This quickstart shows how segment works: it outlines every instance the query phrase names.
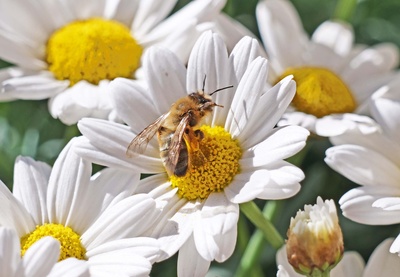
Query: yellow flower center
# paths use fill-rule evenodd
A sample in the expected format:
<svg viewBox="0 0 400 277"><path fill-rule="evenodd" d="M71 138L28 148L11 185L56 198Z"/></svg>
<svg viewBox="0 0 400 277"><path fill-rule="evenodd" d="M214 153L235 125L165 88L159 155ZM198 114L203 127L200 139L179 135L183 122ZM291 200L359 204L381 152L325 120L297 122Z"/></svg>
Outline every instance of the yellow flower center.
<svg viewBox="0 0 400 277"><path fill-rule="evenodd" d="M37 241L46 236L50 236L58 240L61 245L59 261L72 257L82 260L86 259L85 258L86 249L81 245L80 236L69 227L59 224L49 223L40 226L36 226L36 228L33 232L28 234L21 238L21 256L23 256L29 247Z"/></svg>
<svg viewBox="0 0 400 277"><path fill-rule="evenodd" d="M237 140L233 140L230 134L221 127L218 126L212 127L204 125L199 129L204 133L204 138L200 141L199 150L193 153L190 157L190 162L188 170L185 176L179 177L171 174L170 179L171 185L178 188L178 195L189 200L201 199L205 199L213 192L219 192L229 185L234 177L239 171L239 160L243 154Z"/></svg>
<svg viewBox="0 0 400 277"><path fill-rule="evenodd" d="M58 80L70 80L70 86L82 80L85 80L94 84L98 84L100 80L106 79L111 80L117 77L122 77L131 78L136 69L139 67L140 59L143 49L130 34L130 30L122 24L115 21L96 18L72 22L61 28L52 34L47 43L47 60L50 70Z"/></svg>
<svg viewBox="0 0 400 277"><path fill-rule="evenodd" d="M297 85L297 89L296 94L292 102L292 104L296 109L305 113L311 114L317 117L322 117L331 114L352 112L356 109L356 104L351 91L343 81L338 76L328 69L312 67L301 67L297 68L290 68L286 70L279 79L279 80L288 75L293 75Z"/></svg>

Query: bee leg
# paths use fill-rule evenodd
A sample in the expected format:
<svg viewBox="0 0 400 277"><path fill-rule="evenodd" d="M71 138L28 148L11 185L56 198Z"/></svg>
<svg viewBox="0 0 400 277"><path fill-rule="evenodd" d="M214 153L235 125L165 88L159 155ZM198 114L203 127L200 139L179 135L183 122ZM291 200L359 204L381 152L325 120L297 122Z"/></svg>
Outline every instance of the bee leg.
<svg viewBox="0 0 400 277"><path fill-rule="evenodd" d="M195 152L199 150L200 146L199 144L200 140L198 136L199 136L199 133L190 128L188 128L185 130L184 137L185 141L187 141L191 150ZM199 131L202 133L200 130Z"/></svg>
<svg viewBox="0 0 400 277"><path fill-rule="evenodd" d="M194 134L197 138L199 142L200 141L204 138L204 133L200 130L196 130L195 129Z"/></svg>

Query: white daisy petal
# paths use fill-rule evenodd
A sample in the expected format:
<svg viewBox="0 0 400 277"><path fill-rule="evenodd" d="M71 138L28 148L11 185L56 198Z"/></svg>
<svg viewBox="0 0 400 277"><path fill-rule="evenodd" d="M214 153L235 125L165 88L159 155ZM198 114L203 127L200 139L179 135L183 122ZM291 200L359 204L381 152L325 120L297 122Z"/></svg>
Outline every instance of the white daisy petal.
<svg viewBox="0 0 400 277"><path fill-rule="evenodd" d="M366 114L370 113L369 108L369 101L371 97L376 91L385 86L393 80L397 78L397 74L392 71L384 73L377 76L372 77L374 78L363 79L356 81L350 83L349 86L352 91L357 92L354 95L356 101L359 105L355 112L359 114Z"/></svg>
<svg viewBox="0 0 400 277"><path fill-rule="evenodd" d="M211 262L206 260L199 255L196 248L193 236L191 236L181 248L179 252L178 259L178 276L187 276L200 277L205 276L210 266Z"/></svg>
<svg viewBox="0 0 400 277"><path fill-rule="evenodd" d="M236 203L244 203L252 200L258 197L262 192L269 181L270 175L268 170L260 169L261 170L246 171L236 175L233 180L228 186L224 188L224 192L226 196L231 202Z"/></svg>
<svg viewBox="0 0 400 277"><path fill-rule="evenodd" d="M272 129L276 124L290 103L294 96L296 91L296 85L291 76L288 76L266 92L259 99L252 118L249 119L245 128L239 137L241 141L241 146L244 148L250 148L266 139Z"/></svg>
<svg viewBox="0 0 400 277"><path fill-rule="evenodd" d="M29 272L29 276L46 276L51 270L58 260L60 251L60 242L52 237L46 237L41 239L35 243L26 251L24 256L22 260L25 272Z"/></svg>
<svg viewBox="0 0 400 277"><path fill-rule="evenodd" d="M44 223L49 221L48 220L46 201L47 186L51 170L50 166L44 163L35 161L28 157L18 157L15 162L13 194L26 208L36 222Z"/></svg>
<svg viewBox="0 0 400 277"><path fill-rule="evenodd" d="M316 122L319 120L314 115L308 114L301 112L290 111L283 114L282 117L277 124L277 126L295 125L303 127L310 131L316 133L315 128ZM291 107L287 108L290 109Z"/></svg>
<svg viewBox="0 0 400 277"><path fill-rule="evenodd" d="M135 254L146 258L150 261L154 262L158 258L159 250L159 245L158 241L152 238L142 237L137 237L133 238L129 238L116 240L107 242L88 251L87 251L86 255L90 258L99 255L115 251L121 252L126 250L126 253L135 253Z"/></svg>
<svg viewBox="0 0 400 277"><path fill-rule="evenodd" d="M13 97L20 99L28 99L39 100L51 97L62 91L68 87L70 81L60 81L56 80L51 76L47 74L40 74L29 76L25 76L17 78L8 79L8 80L2 82L4 93L10 94L12 93Z"/></svg>
<svg viewBox="0 0 400 277"><path fill-rule="evenodd" d="M218 14L225 4L226 0L202 0L200 1L192 1L185 6L181 9L173 14L163 21L157 26L148 34L143 38L145 41L150 37L154 39L156 38L159 40L163 39L169 34L174 33L178 29L182 28L182 22L190 22L191 20L195 20L199 23L209 21L215 18Z"/></svg>
<svg viewBox="0 0 400 277"><path fill-rule="evenodd" d="M383 210L392 211L400 210L400 198L398 197L384 197L375 201L372 206L375 207L383 209Z"/></svg>
<svg viewBox="0 0 400 277"><path fill-rule="evenodd" d="M133 276L137 277L142 276L148 276L150 272L151 268L151 263L146 259L134 253L127 253L127 251L114 251L94 256L88 261L90 268L91 276L121 276L125 277L129 276Z"/></svg>
<svg viewBox="0 0 400 277"><path fill-rule="evenodd" d="M12 228L16 230L17 234L21 237L35 229L35 223L33 219L29 213L16 198L14 198L12 194L4 183L0 181L0 226L4 226Z"/></svg>
<svg viewBox="0 0 400 277"><path fill-rule="evenodd" d="M207 261L211 261L214 260L217 255L219 251L218 245L216 243L214 239L211 235L209 235L203 230L202 229L203 226L196 224L194 228L193 236L195 241L196 249L199 253L199 255Z"/></svg>
<svg viewBox="0 0 400 277"><path fill-rule="evenodd" d="M91 178L90 182L85 185L84 189L80 188L76 188L77 200L74 201L80 203L80 210L84 210L86 213L77 213L71 221L75 231L81 234L85 232L90 224L109 207L121 201L131 195L135 189L140 178L140 174L132 172L127 173L123 170L107 168L99 172Z"/></svg>
<svg viewBox="0 0 400 277"><path fill-rule="evenodd" d="M100 0L95 2L93 1L89 1L81 2L78 0L71 0L69 1L63 3L65 3L65 7L69 13L73 15L75 19L83 19L93 17L100 17L102 16L105 9L106 0Z"/></svg>
<svg viewBox="0 0 400 277"><path fill-rule="evenodd" d="M373 77L378 74L388 71L394 68L398 65L399 60L397 47L395 47L391 44L380 44L373 47L366 49L359 54L351 60L348 64L347 68L343 70L341 74L345 82L351 83L360 80Z"/></svg>
<svg viewBox="0 0 400 277"><path fill-rule="evenodd" d="M394 143L392 139L385 135L383 135L381 127L374 121L368 117L364 116L357 116L353 114L348 119L344 118L351 114L345 114L343 118L342 125L348 128L344 133L338 136L330 137L330 141L335 145L344 145L342 144L358 145L381 154L397 165L400 161L400 156L396 154L400 152L400 144ZM334 121L339 122L338 120L334 119Z"/></svg>
<svg viewBox="0 0 400 277"><path fill-rule="evenodd" d="M0 264L1 272L2 276L14 276L15 271L17 270L17 266L20 259L21 250L20 245L19 239L16 234L14 230L8 228L0 227Z"/></svg>
<svg viewBox="0 0 400 277"><path fill-rule="evenodd" d="M195 92L203 88L204 79L205 79L204 90L205 92L210 93L215 90L229 85L230 78L228 55L225 44L217 34L207 31L199 38L194 46L188 62L187 79L187 86L186 88L188 92Z"/></svg>
<svg viewBox="0 0 400 277"><path fill-rule="evenodd" d="M25 3L25 1L20 0L16 0L10 3L6 1L0 1L0 18L2 18L1 27L5 29L10 29L19 34L19 36L25 38L29 43L37 42L37 44L31 46L35 47L39 47L39 43L45 43L46 40L51 27L47 20L46 16L43 16L44 11L40 2L35 4L33 3ZM21 16L16 17L15 14L19 14ZM35 32L30 31L35 29Z"/></svg>
<svg viewBox="0 0 400 277"><path fill-rule="evenodd" d="M154 190L156 190L161 187L162 187L162 192L160 193L161 195L165 193L165 190L169 189L173 190L172 189L171 185L168 179L168 175L166 173L162 173L160 174L156 174L145 178L140 180L136 193L149 193L153 198L157 198L159 196L156 191L154 194Z"/></svg>
<svg viewBox="0 0 400 277"><path fill-rule="evenodd" d="M155 208L155 203L153 199L144 194L136 195L124 199L106 209L84 234L82 234L81 239L82 242L88 251L108 241L129 237L138 236L148 229L158 215L158 212Z"/></svg>
<svg viewBox="0 0 400 277"><path fill-rule="evenodd" d="M285 268L281 265L278 265L277 277L300 277L303 275L297 274L295 271L294 273L296 274L291 275L287 272L287 268Z"/></svg>
<svg viewBox="0 0 400 277"><path fill-rule="evenodd" d="M301 58L303 49L308 38L302 27L300 19L294 7L288 1L260 1L257 6L256 12L259 29L261 36L270 58L279 63L278 71L282 71L289 66L297 66L301 64Z"/></svg>
<svg viewBox="0 0 400 277"><path fill-rule="evenodd" d="M49 181L48 192L47 205L49 220L52 222L57 222L64 225L77 224L81 218L72 218L70 214L80 214L75 211L82 209L81 205L76 206L80 201L76 202L79 197L84 198L89 182L91 171L91 164L87 161L83 160L71 150L74 142L73 138L60 154L54 165ZM83 200L82 203L86 203Z"/></svg>
<svg viewBox="0 0 400 277"><path fill-rule="evenodd" d="M199 24L199 23L196 19L192 19L185 22L184 26L181 26L171 34L166 37L160 42L158 37L154 38L154 41L146 41L146 44L156 44L157 46L165 48L176 54L179 60L183 61L187 61L189 59L191 48L187 45L194 45L203 32L213 27L213 23L207 22Z"/></svg>
<svg viewBox="0 0 400 277"><path fill-rule="evenodd" d="M243 37L235 46L232 51L229 57L229 61L233 66L234 70L234 74L236 78L237 84L241 80L247 68L253 60L254 60L259 56L264 56L260 46L257 40L253 38L249 37Z"/></svg>
<svg viewBox="0 0 400 277"><path fill-rule="evenodd" d="M329 137L334 144L338 144L336 142L349 136L353 133L361 134L365 135L380 131L380 127L375 121L370 118L366 116L362 116L355 114L333 114L335 115L326 116L318 120L315 125L315 132L319 135ZM339 136L339 138L336 137Z"/></svg>
<svg viewBox="0 0 400 277"><path fill-rule="evenodd" d="M394 239L390 238L379 244L370 257L364 271L363 277L386 276L392 276L398 272L399 272L400 268L399 258L397 254L393 254L389 252L390 245L391 245Z"/></svg>
<svg viewBox="0 0 400 277"><path fill-rule="evenodd" d="M125 170L132 170L136 172L151 172L149 173L159 172L163 171L162 163L157 162L148 164L145 163L143 161L152 161L152 159L144 158L143 160L142 156L135 157L135 160L139 162L141 161L143 162L137 166L136 164L132 164L130 161L122 159L115 157L111 152L110 154L105 152L101 149L91 144L89 140L83 139L76 145L75 149L76 153L82 157L82 158L90 160L94 163L101 165L110 167L114 167ZM145 169L142 165L146 165Z"/></svg>
<svg viewBox="0 0 400 277"><path fill-rule="evenodd" d="M235 226L234 228L227 232L223 234L217 234L214 238L219 247L219 252L216 256L215 259L216 261L221 263L226 261L233 253L235 249L237 238L237 227Z"/></svg>
<svg viewBox="0 0 400 277"><path fill-rule="evenodd" d="M311 43L308 47L305 54L304 54L306 62L308 66L328 68L334 72L340 72L344 65L342 65L348 61L333 51L334 50L325 45L316 43Z"/></svg>
<svg viewBox="0 0 400 277"><path fill-rule="evenodd" d="M238 86L237 91L233 99L229 114L226 120L225 127L233 137L243 141L243 133L248 122L253 116L255 111L255 107L258 103L260 97L266 86L266 78L268 71L268 65L266 60L262 58L257 58L250 64Z"/></svg>
<svg viewBox="0 0 400 277"><path fill-rule="evenodd" d="M152 101L158 114L167 113L172 103L173 103L178 99L186 95L185 88L185 73L186 71L182 63L178 60L176 56L170 54L172 53L164 48L152 47L145 53L143 64L146 76L146 79L151 93Z"/></svg>
<svg viewBox="0 0 400 277"><path fill-rule="evenodd" d="M346 251L343 255L343 257L341 261L337 264L337 266L332 269L331 274L332 277L345 277L360 276L365 276L365 274L363 275L363 274L365 263L361 255L356 252L350 251Z"/></svg>
<svg viewBox="0 0 400 277"><path fill-rule="evenodd" d="M194 220L199 209L201 208L199 203L192 203L180 198L175 195L167 204L163 209L164 213L162 215L151 231L150 236L153 237L158 238L161 248L160 257L158 261L164 260L170 257L176 253L188 239L192 235Z"/></svg>
<svg viewBox="0 0 400 277"><path fill-rule="evenodd" d="M134 18L136 17L138 7L141 2L139 1L121 0L117 2L117 1L108 0L105 7L104 16L107 18L113 19L117 21L122 23L127 26L131 26Z"/></svg>
<svg viewBox="0 0 400 277"><path fill-rule="evenodd" d="M361 146L353 145L342 145L329 148L326 152L325 162L332 168L354 182L363 185L369 185L376 186L381 185L398 187L398 180L400 180L400 169L383 155L377 152L373 151Z"/></svg>
<svg viewBox="0 0 400 277"><path fill-rule="evenodd" d="M49 108L50 112L54 118L59 118L64 124L69 125L76 124L82 117L92 117L106 119L111 111L112 107L110 103L110 98L106 83L108 83L107 81L95 86L85 81L80 81L72 87L67 89L51 98L49 102Z"/></svg>
<svg viewBox="0 0 400 277"><path fill-rule="evenodd" d="M400 253L400 235L398 235L395 239L390 247L390 253L398 253L396 254Z"/></svg>
<svg viewBox="0 0 400 277"><path fill-rule="evenodd" d="M128 171L112 168L107 168L98 172L92 177L90 182L94 185L89 186L98 191L105 191L99 194L106 196L102 200L102 210L116 203L129 196L133 195L136 190L138 184L140 179L140 174L136 172ZM90 205L93 206L93 201Z"/></svg>
<svg viewBox="0 0 400 277"><path fill-rule="evenodd" d="M243 153L242 159L251 159L255 167L266 165L292 156L301 150L305 146L309 131L304 128L297 126L288 126L284 127L278 128L273 129L267 139L250 149Z"/></svg>
<svg viewBox="0 0 400 277"><path fill-rule="evenodd" d="M39 59L35 47L26 44L24 40L18 36L12 35L7 33L0 28L0 46L3 52L0 54L1 58L22 67L27 68L25 69L40 70L46 68L46 63ZM15 47L16 44L19 47Z"/></svg>
<svg viewBox="0 0 400 277"><path fill-rule="evenodd" d="M322 44L329 47L336 53L342 56L349 54L353 45L354 38L354 34L351 25L344 22L325 21L316 29L311 38L314 42Z"/></svg>
<svg viewBox="0 0 400 277"><path fill-rule="evenodd" d="M303 180L305 176L301 169L285 161L281 161L267 167L270 174L270 179L268 183L264 188L261 194L258 195L258 198L263 199L283 199L291 197L298 193L301 187L299 182Z"/></svg>
<svg viewBox="0 0 400 277"><path fill-rule="evenodd" d="M4 81L11 78L12 76L12 70L16 69L15 68L9 67L8 68L4 68L0 69L0 101L11 101L16 99L12 94L4 93L3 82Z"/></svg>
<svg viewBox="0 0 400 277"><path fill-rule="evenodd" d="M234 90L236 89L248 66L256 57L260 56L261 49L257 41L249 37L245 37L240 40L233 50L229 57L229 62L233 68L233 70L231 73L231 78L230 85L232 85ZM216 103L225 107L228 107L230 106L235 95L232 90L216 93ZM229 111L230 110L226 108L216 109L214 112L214 122L211 123L214 125L221 125L223 121L227 118Z"/></svg>
<svg viewBox="0 0 400 277"><path fill-rule="evenodd" d="M114 157L121 161L121 163L128 164L132 164L127 168L136 168L140 169L144 172L150 173L151 172L155 173L163 171L162 163L159 159L159 150L151 147L151 144L148 145L145 153L133 158L128 157L126 153L128 147L131 141L134 137L134 135L127 126L102 120L92 119L84 119L78 122L78 127L83 135L89 139L91 144L100 150L100 153L92 153L99 156L106 154Z"/></svg>
<svg viewBox="0 0 400 277"><path fill-rule="evenodd" d="M370 102L371 112L373 116L376 120L383 128L385 133L387 134L395 140L397 140L400 136L400 125L398 120L392 120L395 118L399 118L400 114L400 94L398 93L400 90L400 82L398 79L393 81L387 85L383 87L373 95L373 101Z"/></svg>
<svg viewBox="0 0 400 277"><path fill-rule="evenodd" d="M117 112L119 117L126 123L128 124L135 133L139 133L151 123L155 121L160 115L160 114L156 112L153 106L153 102L147 96L148 92L136 82L128 79L121 78L117 78L110 83L109 87L109 91L113 105ZM147 115L145 117L137 116L143 114Z"/></svg>
<svg viewBox="0 0 400 277"><path fill-rule="evenodd" d="M233 50L238 42L239 43L242 38L247 36L256 38L256 36L252 33L238 21L235 20L231 17L223 13L220 13L215 20L217 32L222 36L227 46L229 52L232 52L232 48ZM266 56L266 54L260 49L262 52L261 56ZM247 49L242 49L247 51Z"/></svg>
<svg viewBox="0 0 400 277"><path fill-rule="evenodd" d="M236 228L239 214L239 205L230 202L223 193L212 193L206 200L199 217L196 221L193 234L197 250L204 259L211 261L215 259L218 254L220 257L225 256L221 251L220 247L223 242L219 238L216 242L215 238L230 232L234 228Z"/></svg>
<svg viewBox="0 0 400 277"><path fill-rule="evenodd" d="M90 277L90 273L89 270L88 265L86 261L80 260L74 258L70 258L57 263L56 263L51 271L46 277L68 277L72 276L77 277Z"/></svg>
<svg viewBox="0 0 400 277"><path fill-rule="evenodd" d="M220 193L212 193L206 200L200 212L201 220L203 228L205 228L207 233L214 236L220 234L224 234L229 231L236 227L238 219L239 211L239 207L236 203L231 203L225 196L221 191ZM213 224L217 222L217 224Z"/></svg>
<svg viewBox="0 0 400 277"><path fill-rule="evenodd" d="M351 190L342 196L339 202L344 215L352 220L363 224L378 225L394 224L399 223L400 214L400 210L385 210L381 208L375 207L373 205L376 201L383 197L386 197L392 195L399 195L400 189L388 187L372 187L368 186L366 187L360 187Z"/></svg>
<svg viewBox="0 0 400 277"><path fill-rule="evenodd" d="M168 15L176 4L177 0L152 0L148 1L139 1L139 5L137 10L136 15L133 20L133 24L132 26L133 32L136 37L140 39L146 37L146 35L150 30L154 28L156 24L157 24Z"/></svg>

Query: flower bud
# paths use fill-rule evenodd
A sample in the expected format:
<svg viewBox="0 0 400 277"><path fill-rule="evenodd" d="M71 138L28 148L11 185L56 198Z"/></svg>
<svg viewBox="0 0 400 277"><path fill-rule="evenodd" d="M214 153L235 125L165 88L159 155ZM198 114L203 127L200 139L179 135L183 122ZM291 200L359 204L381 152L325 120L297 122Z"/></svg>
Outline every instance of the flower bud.
<svg viewBox="0 0 400 277"><path fill-rule="evenodd" d="M291 218L290 226L287 234L288 238L286 246L288 261L298 273L309 276L328 276L330 270L335 267L342 257L344 249L342 233L339 224L335 205L333 200L327 200L324 202L321 197L317 197L317 205L304 205L304 211L299 210L294 218Z"/></svg>

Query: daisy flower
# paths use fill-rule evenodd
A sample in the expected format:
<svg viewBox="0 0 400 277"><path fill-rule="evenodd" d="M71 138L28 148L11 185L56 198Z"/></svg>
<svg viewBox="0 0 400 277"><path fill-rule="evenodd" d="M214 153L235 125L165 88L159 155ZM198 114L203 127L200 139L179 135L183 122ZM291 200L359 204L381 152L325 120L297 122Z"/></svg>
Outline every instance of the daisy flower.
<svg viewBox="0 0 400 277"><path fill-rule="evenodd" d="M66 276L81 277L90 276L87 264L85 262L72 258L67 259L57 263L60 251L60 243L56 240L50 237L44 237L33 244L25 253L23 257L21 257L21 249L20 240L15 230L4 227L0 227L0 276L14 277L15 276L23 277L48 276L61 277Z"/></svg>
<svg viewBox="0 0 400 277"><path fill-rule="evenodd" d="M369 47L362 45L354 45L354 34L350 25L344 22L334 21L324 21L309 38L302 26L299 16L290 1L282 0L263 0L258 3L256 13L260 34L267 52L274 74L270 74L270 82L275 83L288 75L293 75L297 85L297 91L290 108L284 115L279 125L293 124L303 126L315 133L322 136L332 136L340 134L347 127L347 123L338 127L342 118L349 119L347 113L369 114L367 101L375 91L394 77L393 69L399 65L399 54L398 49L394 44L384 43ZM320 120L334 113L335 117L328 120Z"/></svg>
<svg viewBox="0 0 400 277"><path fill-rule="evenodd" d="M21 243L20 253L27 256L35 242L45 236L52 236L60 242L61 246L60 254L57 259L61 261L71 257L84 261L88 266L92 276L145 276L149 274L152 264L158 256L159 247L157 241L151 238L140 237L158 215L155 201L145 194L127 197L132 194L132 190L138 182L139 175L134 173L120 174L119 170L108 169L101 171L91 178L91 164L75 154L73 149L77 139L73 139L64 149L56 161L52 170L46 163L37 162L27 157L20 157L16 159L14 174L14 189L12 194L4 184L0 182L0 225L12 228L16 232Z"/></svg>
<svg viewBox="0 0 400 277"><path fill-rule="evenodd" d="M212 27L211 21L216 17L225 3L225 0L201 0L193 1L172 15L168 17L178 0L120 0L56 1L0 0L0 58L17 66L0 70L0 101L7 101L15 99L31 99L35 100L50 98L49 109L54 118L59 118L64 124L73 124L83 117L114 118L107 89L108 82L118 77L133 78L138 77L142 55L150 45L161 45L176 53L185 62L196 39L203 31Z"/></svg>
<svg viewBox="0 0 400 277"><path fill-rule="evenodd" d="M363 224L378 225L387 225L400 223L400 129L400 80L395 80L378 90L370 103L372 114L379 125L373 133L365 134L356 129L346 132L339 136L331 138L332 144L337 145L326 150L326 163L332 168L347 178L362 186L353 189L343 195L339 202L344 215L352 220ZM400 253L400 234L391 247L390 251Z"/></svg>
<svg viewBox="0 0 400 277"><path fill-rule="evenodd" d="M168 258L179 250L178 271L179 276L204 276L213 260L222 262L231 256L236 244L239 204L256 199L281 199L290 197L298 192L304 175L302 171L284 160L302 149L310 132L299 126L274 127L295 93L295 84L289 76L273 87L268 87L266 81L268 70L267 60L258 56L259 46L256 40L246 37L240 41L229 56L224 42L219 35L207 31L196 43L191 53L187 69L174 54L165 49L151 48L144 59L144 70L148 89L142 87L138 82L122 79L113 80L110 89L119 115L129 126L97 119L83 119L77 125L86 139L75 150L85 158L107 166L156 174L141 181L137 191L149 193L162 209L162 214L148 235L158 238L163 252L160 260ZM162 114L167 113L176 100L203 89L209 93L221 88L226 88L214 94L212 100L224 107L215 107L211 117L199 129L204 136L198 144L207 161L193 162L185 176L168 175L160 158L160 148L155 138L150 141L145 152L132 158L126 157L127 148L132 138ZM147 99L142 95L151 95Z"/></svg>
<svg viewBox="0 0 400 277"><path fill-rule="evenodd" d="M389 238L379 244L371 255L366 266L364 261L360 254L354 251L346 251L344 254L342 259L335 268L331 269L330 276L333 277L357 277L355 276L364 277L387 276L397 276L400 269L400 260L398 256L389 252L389 249L394 239ZM286 248L284 245L277 253L276 260L278 267L277 277L300 277L304 276L294 271L287 260Z"/></svg>

